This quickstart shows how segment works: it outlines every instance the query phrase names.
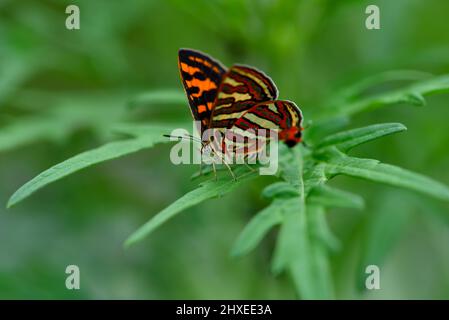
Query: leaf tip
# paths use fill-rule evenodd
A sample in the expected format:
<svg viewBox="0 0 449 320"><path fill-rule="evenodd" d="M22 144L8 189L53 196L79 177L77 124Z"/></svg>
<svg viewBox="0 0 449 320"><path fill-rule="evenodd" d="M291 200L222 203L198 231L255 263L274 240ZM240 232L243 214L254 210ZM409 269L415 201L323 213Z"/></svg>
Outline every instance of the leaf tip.
<svg viewBox="0 0 449 320"><path fill-rule="evenodd" d="M283 267L278 263L274 262L274 264L273 262L270 269L272 274L276 276L280 275L282 273L283 269Z"/></svg>
<svg viewBox="0 0 449 320"><path fill-rule="evenodd" d="M18 201L21 201L16 198L14 193L9 199L7 202L6 207L6 209L10 209L15 205L16 205Z"/></svg>
<svg viewBox="0 0 449 320"><path fill-rule="evenodd" d="M354 208L358 210L362 210L365 209L366 205L364 199L362 198L359 199L354 202Z"/></svg>
<svg viewBox="0 0 449 320"><path fill-rule="evenodd" d="M235 248L235 247L231 249L230 254L229 254L231 258L238 258L242 256L243 255L241 251L237 248Z"/></svg>
<svg viewBox="0 0 449 320"><path fill-rule="evenodd" d="M404 97L404 101L416 106L425 106L426 102L426 101L423 95L419 93L409 93Z"/></svg>
<svg viewBox="0 0 449 320"><path fill-rule="evenodd" d="M130 236L124 241L123 246L124 249L128 249L133 245L134 245L136 241L132 235Z"/></svg>
<svg viewBox="0 0 449 320"><path fill-rule="evenodd" d="M405 124L400 123L396 123L396 125L398 129L398 131L405 131L409 129L404 125Z"/></svg>

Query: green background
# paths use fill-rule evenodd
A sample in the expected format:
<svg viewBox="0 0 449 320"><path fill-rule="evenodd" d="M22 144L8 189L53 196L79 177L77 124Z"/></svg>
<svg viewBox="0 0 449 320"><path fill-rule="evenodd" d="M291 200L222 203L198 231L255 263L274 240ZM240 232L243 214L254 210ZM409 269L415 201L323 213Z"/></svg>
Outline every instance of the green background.
<svg viewBox="0 0 449 320"><path fill-rule="evenodd" d="M441 0L349 1L218 1L214 0L126 1L26 1L0 0L0 204L0 298L191 299L295 299L294 289L287 275L273 276L269 267L276 231L263 241L262 245L247 257L235 259L228 255L233 242L247 221L268 203L260 197L260 190L274 178L263 177L220 199L211 200L188 210L159 229L143 242L125 250L122 245L127 236L156 213L197 185L189 179L197 166L173 166L169 159L170 145L166 144L90 168L51 185L9 210L5 209L6 201L16 189L45 169L74 155L118 138L110 130L113 125L122 122L189 121L191 116L186 102L145 104L139 102L140 95L153 90L181 90L176 51L183 46L208 52L228 66L237 62L257 66L273 78L279 89L281 98L295 101L302 108L306 121L319 112L324 100L339 88L386 70L413 69L436 75L449 73L449 37L447 17L449 2ZM331 255L331 267L337 298L386 299L449 298L449 204L422 195L360 180L339 177L330 184L361 194L366 200L365 210L332 210L328 215L332 230L343 241L341 250ZM350 128L384 122L402 122L409 128L407 132L389 137L359 148L356 155L376 159L422 173L449 185L449 95L430 96L424 108L400 105L354 116ZM361 260L368 247L376 248L372 262L381 266L381 290L369 292L357 289L356 280L363 272ZM81 272L81 290L71 292L65 288L65 267L71 264L79 265ZM65 29L65 7L77 3L81 12L81 30ZM367 30L365 9L368 4L377 4L381 11L381 30ZM396 83L376 87L378 91L390 88Z"/></svg>

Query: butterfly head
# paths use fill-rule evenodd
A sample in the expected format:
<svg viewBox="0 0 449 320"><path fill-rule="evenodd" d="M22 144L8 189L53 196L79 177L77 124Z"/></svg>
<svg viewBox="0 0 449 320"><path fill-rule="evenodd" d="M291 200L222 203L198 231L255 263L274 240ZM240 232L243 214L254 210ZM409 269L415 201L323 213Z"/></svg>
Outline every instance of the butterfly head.
<svg viewBox="0 0 449 320"><path fill-rule="evenodd" d="M302 141L302 132L303 128L301 127L295 127L297 126L282 130L279 134L279 139L284 141L289 148L294 147L294 146Z"/></svg>

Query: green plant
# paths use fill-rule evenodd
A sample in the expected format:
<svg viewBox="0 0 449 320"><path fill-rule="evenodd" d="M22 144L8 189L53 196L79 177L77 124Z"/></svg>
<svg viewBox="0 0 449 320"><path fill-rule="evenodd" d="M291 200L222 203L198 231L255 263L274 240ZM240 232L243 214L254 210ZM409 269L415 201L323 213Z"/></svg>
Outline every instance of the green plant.
<svg viewBox="0 0 449 320"><path fill-rule="evenodd" d="M338 175L346 175L413 190L444 200L449 200L449 187L424 176L376 160L359 158L348 155L349 151L357 146L394 133L405 131L406 127L398 123L376 124L361 128L341 131L348 118L357 113L397 103L409 103L415 105L423 105L425 95L449 90L449 75L433 77L417 81L406 87L363 97L363 91L382 82L396 80L415 80L422 77L422 73L399 71L385 73L360 82L338 93L326 102L326 106L314 114L314 122L306 132L307 148L300 146L293 149L280 148L280 160L279 181L267 186L261 195L272 200L270 205L255 215L239 236L232 250L234 257L247 254L256 247L270 229L280 225L275 251L273 255L272 271L277 274L286 271L290 273L299 296L306 299L334 297L333 283L329 268L329 253L338 249L340 245L328 226L325 214L327 209L333 207L363 209L363 199L357 195L328 186L327 182ZM46 185L59 179L89 166L152 147L157 143L169 142L161 135L180 125L172 124L142 125L132 124L116 124L113 128L116 132L127 135L128 139L113 142L75 156L46 170L24 185L11 196L7 207L13 206ZM126 245L131 245L141 240L166 221L187 208L211 198L223 196L243 184L258 177L242 166L235 170L239 178L235 183L228 174L222 174L217 181L210 179L201 183L197 189L189 192L153 217L126 240ZM135 107L153 102L179 102L181 94L176 91L162 91L142 94L131 103ZM54 131L38 130L44 135L54 136ZM58 133L65 128L57 128Z"/></svg>

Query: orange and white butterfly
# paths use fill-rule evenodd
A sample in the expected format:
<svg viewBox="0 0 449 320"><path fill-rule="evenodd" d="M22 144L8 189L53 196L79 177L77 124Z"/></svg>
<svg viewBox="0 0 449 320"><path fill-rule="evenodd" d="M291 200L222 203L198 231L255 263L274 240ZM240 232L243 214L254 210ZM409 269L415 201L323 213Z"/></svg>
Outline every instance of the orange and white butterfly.
<svg viewBox="0 0 449 320"><path fill-rule="evenodd" d="M215 129L221 132L231 132L235 135L244 135L244 131L273 130L278 131L278 139L283 141L291 148L302 140L302 113L295 103L285 100L278 100L278 90L272 80L267 75L253 67L241 65L234 65L228 69L220 62L201 52L190 49L180 49L178 55L178 63L182 81L189 103L193 118L201 123L202 150L207 149L217 154L222 153L226 148L223 143L213 143L213 136L202 135L208 129ZM258 151L257 149L245 144L244 151L247 155ZM229 166L225 161L224 163L229 169L233 177L235 178Z"/></svg>

